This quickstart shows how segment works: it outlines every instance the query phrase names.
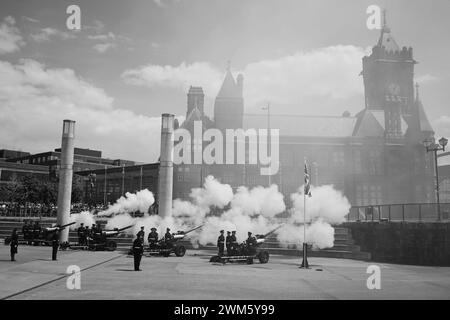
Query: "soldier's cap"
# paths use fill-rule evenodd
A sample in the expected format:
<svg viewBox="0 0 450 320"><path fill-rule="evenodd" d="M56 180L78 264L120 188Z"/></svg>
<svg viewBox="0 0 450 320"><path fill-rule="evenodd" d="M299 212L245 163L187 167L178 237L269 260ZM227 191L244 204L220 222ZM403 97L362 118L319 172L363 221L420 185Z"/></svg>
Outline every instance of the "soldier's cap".
<svg viewBox="0 0 450 320"><path fill-rule="evenodd" d="M158 230L154 227L152 227L151 230Z"/></svg>
<svg viewBox="0 0 450 320"><path fill-rule="evenodd" d="M248 235L251 235L252 233L253 232L248 232Z"/></svg>
<svg viewBox="0 0 450 320"><path fill-rule="evenodd" d="M236 231L232 231L233 234L237 232Z"/></svg>
<svg viewBox="0 0 450 320"><path fill-rule="evenodd" d="M220 233L224 233L224 230L220 230Z"/></svg>
<svg viewBox="0 0 450 320"><path fill-rule="evenodd" d="M167 228L166 231L170 231L170 228Z"/></svg>
<svg viewBox="0 0 450 320"><path fill-rule="evenodd" d="M141 229L144 229L144 226L141 226Z"/></svg>
<svg viewBox="0 0 450 320"><path fill-rule="evenodd" d="M85 223L80 223L81 226L85 225L83 224Z"/></svg>
<svg viewBox="0 0 450 320"><path fill-rule="evenodd" d="M228 231L227 230L227 234L230 234L232 232Z"/></svg>

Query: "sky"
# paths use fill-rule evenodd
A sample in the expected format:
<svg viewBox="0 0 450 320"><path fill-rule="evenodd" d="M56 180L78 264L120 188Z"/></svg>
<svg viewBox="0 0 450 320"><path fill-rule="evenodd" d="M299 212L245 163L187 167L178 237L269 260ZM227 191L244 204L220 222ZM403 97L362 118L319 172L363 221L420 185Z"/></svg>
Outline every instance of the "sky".
<svg viewBox="0 0 450 320"><path fill-rule="evenodd" d="M160 114L165 112L172 113L182 119L186 111L186 94L190 85L203 87L205 94L205 112L212 117L214 99L220 87L228 61L235 76L241 72L244 76L245 113L263 113L261 107L270 101L272 114L340 115L346 110L354 114L364 108L361 58L369 52L379 37L379 30L369 30L366 25L368 5L376 5L387 9L387 22L398 45L414 47L414 59L419 62L415 67L415 79L420 85L420 96L437 136L450 137L450 63L449 59L450 1L398 0L365 1L361 0L141 0L83 0L75 2L81 8L81 30L68 30L66 8L74 2L61 0L1 0L0 5L0 148L15 149L31 152L48 151L60 146L62 119L76 120L76 143L78 147L102 150L105 157L148 162L156 161L159 153Z"/></svg>

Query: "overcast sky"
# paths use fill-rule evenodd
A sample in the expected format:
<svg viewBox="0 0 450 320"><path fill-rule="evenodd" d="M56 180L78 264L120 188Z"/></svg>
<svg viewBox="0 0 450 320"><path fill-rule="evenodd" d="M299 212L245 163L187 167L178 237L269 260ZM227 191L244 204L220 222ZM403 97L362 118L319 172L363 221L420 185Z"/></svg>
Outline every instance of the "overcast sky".
<svg viewBox="0 0 450 320"><path fill-rule="evenodd" d="M420 85L422 101L438 135L450 136L450 63L449 58L450 0L423 1L411 0L396 1L326 0L321 1L281 0L94 0L77 1L81 9L81 31L73 31L66 28L66 9L73 1L49 0L42 1L2 0L0 4L0 148L20 149L32 152L48 151L60 145L62 119L69 118L77 121L77 146L102 150L107 157L144 161L155 161L159 152L160 113L169 112L182 117L186 110L186 91L191 84L203 86L206 96L205 110L212 117L213 100L220 86L228 59L235 75L241 71L244 75L245 113L262 112L260 106L270 101L272 113L340 115L347 109L354 115L364 107L361 59L377 41L380 31L366 28L367 6L374 4L388 8L387 21L399 46L412 46L417 62L415 76Z"/></svg>

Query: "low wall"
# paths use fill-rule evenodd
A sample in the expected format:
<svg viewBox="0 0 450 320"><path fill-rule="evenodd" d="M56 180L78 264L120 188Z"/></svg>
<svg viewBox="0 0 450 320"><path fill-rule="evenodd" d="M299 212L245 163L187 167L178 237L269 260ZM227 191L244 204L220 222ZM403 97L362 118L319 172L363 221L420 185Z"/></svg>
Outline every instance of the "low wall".
<svg viewBox="0 0 450 320"><path fill-rule="evenodd" d="M362 251L371 252L373 261L407 264L441 266L450 266L450 223L427 223L405 222L356 222L343 224L350 230L356 245L360 246Z"/></svg>

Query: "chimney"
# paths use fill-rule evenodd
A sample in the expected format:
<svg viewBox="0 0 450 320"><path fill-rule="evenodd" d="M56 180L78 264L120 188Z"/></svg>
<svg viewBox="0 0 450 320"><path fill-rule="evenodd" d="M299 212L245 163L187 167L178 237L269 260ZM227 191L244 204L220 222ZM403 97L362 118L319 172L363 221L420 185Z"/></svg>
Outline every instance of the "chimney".
<svg viewBox="0 0 450 320"><path fill-rule="evenodd" d="M75 125L75 121L71 120L63 120L63 128L61 150L61 154L59 174L58 199L57 200L57 225L63 225L69 223L70 215L71 201L72 183L73 173L74 151ZM69 229L66 228L60 232L60 242L68 242Z"/></svg>
<svg viewBox="0 0 450 320"><path fill-rule="evenodd" d="M173 175L173 161L174 139L174 115L170 114L162 114L161 139L160 161L158 181L158 195L159 215L163 218L171 216L172 212Z"/></svg>

